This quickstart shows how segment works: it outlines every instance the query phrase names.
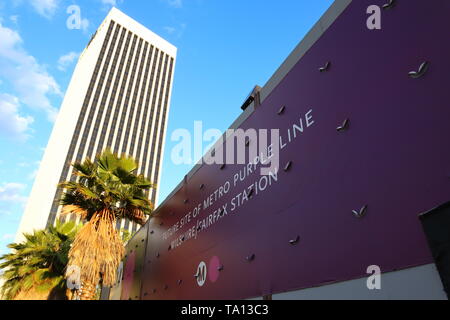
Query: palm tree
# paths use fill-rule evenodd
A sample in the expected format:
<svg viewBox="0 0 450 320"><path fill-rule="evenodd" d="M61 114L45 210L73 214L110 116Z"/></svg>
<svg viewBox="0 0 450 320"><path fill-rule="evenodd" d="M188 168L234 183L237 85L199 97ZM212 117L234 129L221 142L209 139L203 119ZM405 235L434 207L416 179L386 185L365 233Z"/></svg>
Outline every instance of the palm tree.
<svg viewBox="0 0 450 320"><path fill-rule="evenodd" d="M8 246L13 252L0 257L4 262L0 264L0 267L4 272L2 276L5 281L1 289L0 296L7 300L44 300L56 298L65 299L65 291L66 285L64 277L65 270L68 260L68 254L71 245L79 228L74 222L63 224L59 223L45 230L36 231L32 234L24 234L25 240L21 243L13 243Z"/></svg>
<svg viewBox="0 0 450 320"><path fill-rule="evenodd" d="M151 214L153 207L152 203L146 198L145 192L155 186L142 176L135 173L138 167L136 162L132 157L114 155L111 151L107 150L96 158L94 162L88 159L81 163L73 163L75 182L71 181L63 183L59 186L65 189L61 201L63 214L74 213L80 215L86 223L77 235L69 254L69 265L80 267L82 284L81 295L81 300L92 300L95 296L97 286L101 280L103 286L112 286L116 283L117 270L124 255L124 246L119 233L115 228L117 219L126 218L141 225L146 222L146 217Z"/></svg>
<svg viewBox="0 0 450 320"><path fill-rule="evenodd" d="M134 234L126 229L121 229L120 231L122 242L124 243L125 247L127 243L133 238Z"/></svg>

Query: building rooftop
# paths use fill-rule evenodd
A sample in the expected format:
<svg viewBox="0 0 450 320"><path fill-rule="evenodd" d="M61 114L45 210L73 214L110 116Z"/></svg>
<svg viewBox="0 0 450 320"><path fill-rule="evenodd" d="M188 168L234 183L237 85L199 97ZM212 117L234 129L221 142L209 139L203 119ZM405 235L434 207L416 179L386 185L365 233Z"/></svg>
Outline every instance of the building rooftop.
<svg viewBox="0 0 450 320"><path fill-rule="evenodd" d="M102 24L103 25L111 20L112 20L128 29L130 31L138 35L145 40L152 44L156 45L160 49L171 56L176 58L177 49L175 46L155 33L153 32L143 25L130 17L118 9L113 7L110 11Z"/></svg>

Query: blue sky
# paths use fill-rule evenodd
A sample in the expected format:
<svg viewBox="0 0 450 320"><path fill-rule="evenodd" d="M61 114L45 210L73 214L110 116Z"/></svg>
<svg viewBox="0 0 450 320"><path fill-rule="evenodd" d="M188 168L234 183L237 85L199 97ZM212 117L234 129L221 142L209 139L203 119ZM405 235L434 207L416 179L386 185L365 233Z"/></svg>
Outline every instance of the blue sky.
<svg viewBox="0 0 450 320"><path fill-rule="evenodd" d="M77 58L113 4L114 5L178 47L178 54L160 193L160 200L164 199L183 178L190 169L189 165L175 166L171 160L170 153L176 142L171 141L171 133L181 127L193 131L194 121L202 121L204 129L216 128L225 131L241 111L239 107L255 84L264 85L287 56L331 4L333 0L265 0L261 1L251 0L59 0L0 0L0 147L0 255L6 252L6 245L13 240L41 158L51 132L54 120L71 77ZM82 28L78 30L69 30L66 26L68 6L76 4L81 8Z"/></svg>

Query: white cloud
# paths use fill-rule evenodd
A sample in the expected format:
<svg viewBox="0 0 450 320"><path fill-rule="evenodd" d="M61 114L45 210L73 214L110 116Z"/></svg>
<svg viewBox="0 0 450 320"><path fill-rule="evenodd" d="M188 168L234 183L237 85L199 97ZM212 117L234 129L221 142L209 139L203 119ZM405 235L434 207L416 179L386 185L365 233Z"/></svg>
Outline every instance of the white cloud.
<svg viewBox="0 0 450 320"><path fill-rule="evenodd" d="M36 177L38 173L41 162L39 161L38 161L34 163L35 168L27 177L28 180L34 180Z"/></svg>
<svg viewBox="0 0 450 320"><path fill-rule="evenodd" d="M180 27L169 26L162 27L167 33L171 35L175 35L177 38L181 38L183 35L187 27L187 24L183 23L178 26Z"/></svg>
<svg viewBox="0 0 450 320"><path fill-rule="evenodd" d="M101 0L102 3L106 5L116 6L117 4L117 0Z"/></svg>
<svg viewBox="0 0 450 320"><path fill-rule="evenodd" d="M12 205L18 204L25 205L27 198L21 195L26 187L25 185L17 183L5 183L2 185L0 185L0 214L9 214L9 210Z"/></svg>
<svg viewBox="0 0 450 320"><path fill-rule="evenodd" d="M59 86L55 80L33 56L29 55L23 47L23 41L18 32L9 28L5 27L0 22L0 77L11 82L12 86L17 93L20 102L28 106L46 111L49 120L54 121L57 114L57 109L53 107L49 99L48 95L62 95Z"/></svg>
<svg viewBox="0 0 450 320"><path fill-rule="evenodd" d="M176 8L181 8L183 5L183 0L165 0L171 7Z"/></svg>
<svg viewBox="0 0 450 320"><path fill-rule="evenodd" d="M16 235L10 234L5 234L2 236L2 240L13 240L15 236Z"/></svg>
<svg viewBox="0 0 450 320"><path fill-rule="evenodd" d="M10 16L10 20L15 24L19 23L18 22L19 16L17 15L12 15L14 16Z"/></svg>
<svg viewBox="0 0 450 320"><path fill-rule="evenodd" d="M67 54L60 57L58 61L58 69L61 71L66 71L69 66L73 64L74 61L78 58L80 54L75 52L71 52Z"/></svg>
<svg viewBox="0 0 450 320"><path fill-rule="evenodd" d="M29 116L21 116L18 111L19 107L19 98L6 94L0 94L0 133L3 135L13 139L21 141L25 140L28 136L29 127L33 122L33 118Z"/></svg>
<svg viewBox="0 0 450 320"><path fill-rule="evenodd" d="M87 32L88 30L88 26L89 28L90 23L88 19L85 18L81 20L81 30L84 30L82 31Z"/></svg>
<svg viewBox="0 0 450 320"><path fill-rule="evenodd" d="M100 1L103 5L103 9L105 10L109 10L111 6L112 7L116 7L123 3L123 0L100 0Z"/></svg>
<svg viewBox="0 0 450 320"><path fill-rule="evenodd" d="M30 167L30 163L26 162L20 162L19 164L18 162L18 167L24 168L29 167Z"/></svg>
<svg viewBox="0 0 450 320"><path fill-rule="evenodd" d="M28 181L29 180L34 180L36 177L38 173L39 169L36 169L31 173L27 176Z"/></svg>
<svg viewBox="0 0 450 320"><path fill-rule="evenodd" d="M38 12L37 13L44 17L49 19L50 18L54 15L58 7L59 1L60 0L29 0L34 9Z"/></svg>
<svg viewBox="0 0 450 320"><path fill-rule="evenodd" d="M27 198L20 196L20 193L24 190L26 186L24 184L16 183L3 183L0 187L0 201L5 202L25 202Z"/></svg>
<svg viewBox="0 0 450 320"><path fill-rule="evenodd" d="M176 30L177 29L173 27L169 27L167 26L163 28L165 29L164 30L169 34L173 34Z"/></svg>

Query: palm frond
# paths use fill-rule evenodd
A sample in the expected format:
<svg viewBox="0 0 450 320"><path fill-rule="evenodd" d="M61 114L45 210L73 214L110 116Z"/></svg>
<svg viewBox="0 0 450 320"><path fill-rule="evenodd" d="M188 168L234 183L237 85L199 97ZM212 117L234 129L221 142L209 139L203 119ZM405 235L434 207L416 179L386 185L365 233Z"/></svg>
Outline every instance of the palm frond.
<svg viewBox="0 0 450 320"><path fill-rule="evenodd" d="M36 290L43 286L48 288L49 291L54 289L56 284L61 287L61 282L68 259L68 254L72 243L74 239L79 226L72 224L63 224L57 223L55 227L51 227L46 230L39 230L25 236L25 240L21 243L9 244L12 252L0 257L1 263L0 268L4 271L2 277L5 281L1 291L4 298L9 300L16 299L33 299Z"/></svg>
<svg viewBox="0 0 450 320"><path fill-rule="evenodd" d="M73 213L79 214L87 222L77 235L69 253L69 264L80 267L83 281L87 288L97 284L101 278L104 285L108 286L116 283L116 271L124 253L124 247L119 234L115 229L116 219L126 218L143 225L153 210L153 204L145 197L146 190L157 187L141 175L135 175L138 168L136 160L127 156L117 156L110 150L106 150L97 156L94 162L87 160L82 163L73 164L76 181L71 181L60 184L60 188L64 189L60 202L63 206L62 214Z"/></svg>

